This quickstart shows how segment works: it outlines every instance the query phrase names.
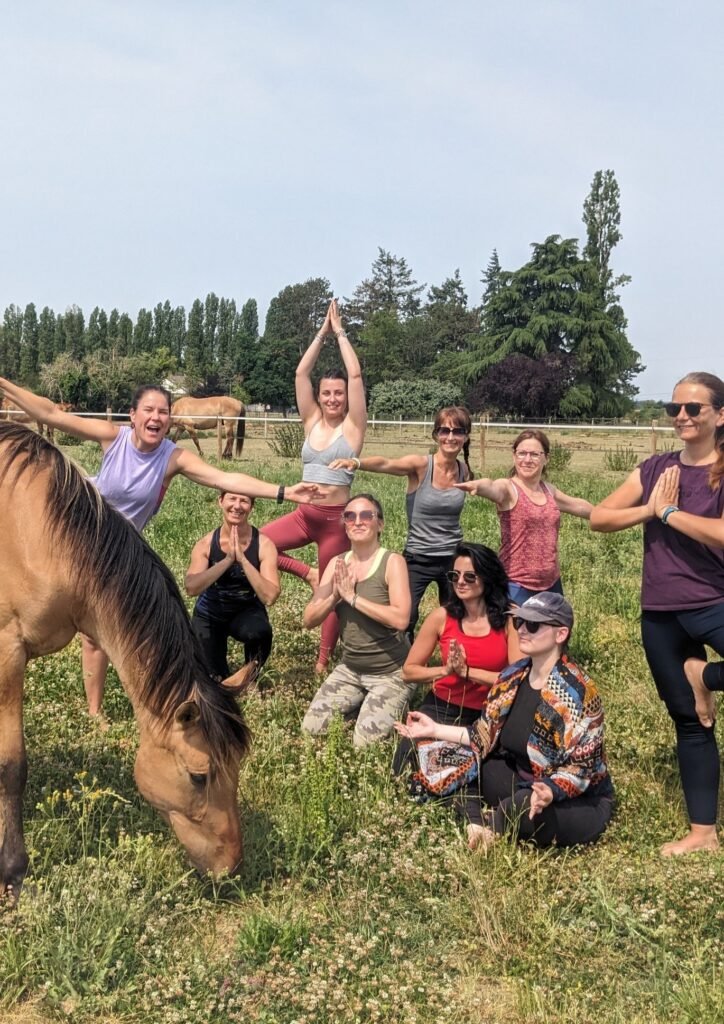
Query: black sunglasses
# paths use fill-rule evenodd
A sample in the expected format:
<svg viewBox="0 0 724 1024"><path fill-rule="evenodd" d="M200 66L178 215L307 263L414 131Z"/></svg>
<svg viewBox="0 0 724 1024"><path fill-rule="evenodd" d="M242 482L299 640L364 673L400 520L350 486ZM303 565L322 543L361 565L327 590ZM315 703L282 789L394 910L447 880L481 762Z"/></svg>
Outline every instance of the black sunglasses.
<svg viewBox="0 0 724 1024"><path fill-rule="evenodd" d="M342 512L342 519L345 523L350 524L356 523L357 521L365 523L371 522L378 517L378 512L364 509L356 513L351 510Z"/></svg>
<svg viewBox="0 0 724 1024"><path fill-rule="evenodd" d="M665 411L668 417L673 418L677 417L683 407L687 416L691 418L697 418L700 414L703 407L712 407L710 403L691 402L679 403L671 402L664 405Z"/></svg>
<svg viewBox="0 0 724 1024"><path fill-rule="evenodd" d="M438 427L434 433L438 436L444 436L451 435L455 437L463 437L467 435L467 431L463 428L459 427Z"/></svg>
<svg viewBox="0 0 724 1024"><path fill-rule="evenodd" d="M541 626L548 625L554 627L558 627L560 623L533 621L529 621L519 617L513 617L512 619L514 627L516 631L520 630L521 626L525 625L527 633L535 634Z"/></svg>
<svg viewBox="0 0 724 1024"><path fill-rule="evenodd" d="M478 574L472 571L468 571L460 572L456 570L450 570L446 572L446 578L453 584L458 583L461 577L465 583L473 584L480 578Z"/></svg>

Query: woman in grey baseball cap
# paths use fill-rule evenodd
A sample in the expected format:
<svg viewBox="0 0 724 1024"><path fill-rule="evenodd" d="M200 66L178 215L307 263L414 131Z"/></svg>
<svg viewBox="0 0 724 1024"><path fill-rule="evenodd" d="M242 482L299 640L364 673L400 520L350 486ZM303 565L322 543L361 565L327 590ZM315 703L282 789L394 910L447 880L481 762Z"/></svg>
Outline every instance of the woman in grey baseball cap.
<svg viewBox="0 0 724 1024"><path fill-rule="evenodd" d="M405 723L396 723L398 733L416 741L434 740L450 746L471 747L477 757L480 777L479 794L470 789L461 802L468 821L468 844L472 848L489 846L500 834L514 829L519 837L542 846L572 846L598 840L610 821L613 805L613 791L604 750L604 713L596 686L566 653L574 618L572 608L562 595L547 592L535 595L511 612L523 658L503 671L492 688L480 718L469 728L439 724L420 712L410 712Z"/></svg>

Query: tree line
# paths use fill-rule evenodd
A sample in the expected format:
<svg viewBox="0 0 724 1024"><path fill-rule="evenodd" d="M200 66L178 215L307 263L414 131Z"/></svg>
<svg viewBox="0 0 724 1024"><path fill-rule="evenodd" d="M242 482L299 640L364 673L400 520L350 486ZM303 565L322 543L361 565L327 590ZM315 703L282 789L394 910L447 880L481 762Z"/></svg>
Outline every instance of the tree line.
<svg viewBox="0 0 724 1024"><path fill-rule="evenodd" d="M380 248L367 277L341 302L343 317L360 356L374 414L381 416L429 414L441 402L463 401L474 411L525 418L617 417L629 411L637 391L634 378L642 371L639 355L628 341L620 291L631 278L613 273L611 255L620 238L620 190L613 171L596 171L583 208L586 241L552 235L533 245L530 259L516 271L503 270L495 249L482 275L480 299L471 305L458 269L438 285L419 284L405 258ZM318 277L284 287L270 302L262 334L255 298L238 307L235 300L211 294L194 300L188 311L167 301L139 311L134 321L127 312L94 308L87 320L77 305L57 314L46 305L38 315L35 304L7 306L0 329L0 373L81 408L124 407L137 383L179 373L191 394L225 392L278 408L294 407L294 366L321 323L333 292L328 278ZM320 371L339 361L332 344L322 352Z"/></svg>

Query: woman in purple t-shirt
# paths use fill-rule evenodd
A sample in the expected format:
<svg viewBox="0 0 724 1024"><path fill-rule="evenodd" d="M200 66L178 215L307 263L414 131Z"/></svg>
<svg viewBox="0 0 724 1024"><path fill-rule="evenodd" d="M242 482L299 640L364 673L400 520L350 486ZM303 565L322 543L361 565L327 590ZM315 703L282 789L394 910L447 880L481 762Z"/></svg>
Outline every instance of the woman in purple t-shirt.
<svg viewBox="0 0 724 1024"><path fill-rule="evenodd" d="M321 490L315 484L298 484L284 488L242 473L229 473L210 466L194 452L177 447L166 438L170 425L171 396L164 388L152 385L140 386L133 397L130 413L130 427L99 419L85 418L59 410L49 399L38 396L0 377L0 387L11 401L37 421L84 440L98 441L103 449L103 461L95 483L101 494L140 531L157 510L172 479L180 474L197 483L224 491L256 497L307 503ZM105 653L89 638L83 636L83 676L90 716L100 716L106 676L109 661Z"/></svg>
<svg viewBox="0 0 724 1024"><path fill-rule="evenodd" d="M697 372L686 375L674 388L673 401L666 406L684 450L654 456L642 463L621 486L591 512L591 529L608 533L644 523L644 547L642 590L642 639L651 673L676 727L679 766L691 828L684 838L663 845L661 853L666 856L719 848L716 828L720 765L714 730L714 691L724 689L721 663L706 664L705 644L724 655L724 381L712 374Z"/></svg>

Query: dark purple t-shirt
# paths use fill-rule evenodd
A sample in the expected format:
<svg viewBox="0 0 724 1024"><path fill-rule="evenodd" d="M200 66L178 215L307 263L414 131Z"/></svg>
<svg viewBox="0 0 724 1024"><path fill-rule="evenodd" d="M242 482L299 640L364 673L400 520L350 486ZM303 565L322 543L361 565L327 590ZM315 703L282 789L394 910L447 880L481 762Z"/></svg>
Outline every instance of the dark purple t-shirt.
<svg viewBox="0 0 724 1024"><path fill-rule="evenodd" d="M672 526L666 526L657 517L644 525L644 549L641 606L644 610L661 611L685 610L713 605L724 601L724 549L711 547L687 537ZM639 466L643 488L643 505L647 502L661 473L670 466L678 466L680 470L680 488L678 506L683 511L708 518L721 518L724 511L724 483L713 489L709 485L709 466L693 467L680 463L680 452L668 452L648 458Z"/></svg>

